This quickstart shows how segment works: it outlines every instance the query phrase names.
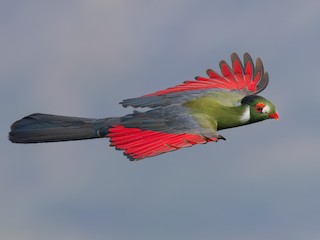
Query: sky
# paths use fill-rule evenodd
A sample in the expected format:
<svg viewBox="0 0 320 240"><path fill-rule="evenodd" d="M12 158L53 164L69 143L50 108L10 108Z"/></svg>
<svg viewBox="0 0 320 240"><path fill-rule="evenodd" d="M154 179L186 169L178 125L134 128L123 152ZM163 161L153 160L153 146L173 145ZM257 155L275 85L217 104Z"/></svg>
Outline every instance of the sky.
<svg viewBox="0 0 320 240"><path fill-rule="evenodd" d="M198 1L192 0L134 1L122 0L116 1L86 0L56 1L5 1L0 2L0 104L1 108L0 141L0 239L15 240L60 239L77 240L94 239L126 240L163 239L281 240L320 239L320 164L319 95L320 17L319 13L320 2L314 0L294 1ZM230 63L231 52L249 52L254 59L260 56L270 77L269 87L260 94L277 105L280 121L268 121L220 132L228 140L185 149L136 162L130 162L119 152L110 147L107 139L45 144L20 145L10 143L7 138L11 123L25 116L37 112L73 116L101 118L129 114L133 109L124 109L118 104L121 100L155 92L204 74L207 68L218 70L218 62L223 59Z"/></svg>

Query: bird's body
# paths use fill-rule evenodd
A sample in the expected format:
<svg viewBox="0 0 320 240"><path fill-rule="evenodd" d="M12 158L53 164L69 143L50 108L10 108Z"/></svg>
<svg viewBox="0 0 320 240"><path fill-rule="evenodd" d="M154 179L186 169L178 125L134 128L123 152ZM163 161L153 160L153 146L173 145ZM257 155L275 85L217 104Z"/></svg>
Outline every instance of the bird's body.
<svg viewBox="0 0 320 240"><path fill-rule="evenodd" d="M135 111L131 114L122 117L95 119L68 117L44 114L32 114L14 123L9 134L9 138L12 142L21 143L32 143L77 140L106 137L110 138L111 145L122 151L131 160L137 160L186 147L218 140L225 138L218 134L219 130L236 127L272 118L278 119L278 115L273 104L264 98L255 94L262 91L268 84L268 74L264 72L261 60L258 58L255 67L249 54L244 54L244 66L238 57L234 52L231 56L232 64L232 69L224 61L220 61L222 76L210 69L206 71L210 78L198 77L191 81L187 81L180 85L137 98L124 100L121 104L125 107L130 106L137 108L152 108L147 111Z"/></svg>
<svg viewBox="0 0 320 240"><path fill-rule="evenodd" d="M236 97L239 97L237 93L229 92L217 92L215 93L185 102L184 105L191 110L191 115L197 119L204 127L209 128L213 130L220 130L228 128L236 127L244 124L249 121L248 107L237 103L240 100Z"/></svg>

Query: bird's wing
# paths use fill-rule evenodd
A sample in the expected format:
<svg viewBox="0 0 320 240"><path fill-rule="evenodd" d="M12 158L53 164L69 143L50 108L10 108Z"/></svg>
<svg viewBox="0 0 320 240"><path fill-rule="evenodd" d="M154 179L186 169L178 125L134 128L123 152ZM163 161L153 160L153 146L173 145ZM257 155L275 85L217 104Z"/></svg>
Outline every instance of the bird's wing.
<svg viewBox="0 0 320 240"><path fill-rule="evenodd" d="M129 128L122 125L114 125L111 129L110 127L107 137L109 137L111 142L111 146L115 146L117 150L122 150L127 157L132 161L139 160L172 151L187 147L190 147L197 144L204 144L208 142L214 141L218 141L219 137L217 134L209 138L205 138L199 134L183 133L166 133L157 131L145 130L138 128Z"/></svg>
<svg viewBox="0 0 320 240"><path fill-rule="evenodd" d="M208 77L203 77L199 76L194 79L196 80L189 80L176 86L137 98L128 99L121 102L124 107L130 106L135 107L149 107L153 108L155 107L181 103L203 94L207 94L209 92L222 91L235 91L243 97L249 95L256 94L262 91L267 87L269 78L268 77L268 73L264 71L263 65L261 59L258 57L254 66L251 56L247 53L244 54L243 65L239 57L236 53L232 53L231 58L232 63L231 67L224 61L220 61L221 75L211 69L206 70Z"/></svg>
<svg viewBox="0 0 320 240"><path fill-rule="evenodd" d="M203 127L191 117L186 108L182 106L168 106L168 107L153 109L146 112L141 112L135 111L131 114L121 117L119 123L114 125L108 129L107 137L110 138L111 146L117 147L116 149L124 151L124 154L131 160L139 160L144 158L151 157L164 153L199 144L203 144L208 142L215 141L222 137L217 134L215 126L208 128Z"/></svg>

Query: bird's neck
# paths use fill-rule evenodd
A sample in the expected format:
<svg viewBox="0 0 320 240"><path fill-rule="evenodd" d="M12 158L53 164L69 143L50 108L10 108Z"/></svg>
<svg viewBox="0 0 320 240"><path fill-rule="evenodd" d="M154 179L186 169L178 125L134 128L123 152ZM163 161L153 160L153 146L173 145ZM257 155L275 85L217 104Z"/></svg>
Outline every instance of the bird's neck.
<svg viewBox="0 0 320 240"><path fill-rule="evenodd" d="M250 110L250 106L245 104L241 104L241 105L235 107L231 107L223 108L219 115L217 117L216 115L218 126L218 130L236 127L247 124L250 122L250 115L251 117Z"/></svg>

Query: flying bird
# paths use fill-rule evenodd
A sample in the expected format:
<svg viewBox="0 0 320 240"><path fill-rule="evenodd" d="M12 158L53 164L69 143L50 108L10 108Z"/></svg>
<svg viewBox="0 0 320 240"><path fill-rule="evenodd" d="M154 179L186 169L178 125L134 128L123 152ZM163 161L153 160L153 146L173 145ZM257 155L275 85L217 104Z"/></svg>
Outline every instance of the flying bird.
<svg viewBox="0 0 320 240"><path fill-rule="evenodd" d="M243 64L236 53L231 54L231 67L223 59L219 64L221 71L221 75L211 69L206 70L207 77L196 76L194 80L189 80L173 87L136 98L126 99L120 103L123 107L148 108L148 111L134 111L130 114L120 117L113 117L101 119L72 117L37 113L25 117L11 125L11 130L9 134L9 141L16 143L30 143L53 142L101 138L109 138L112 146L121 151L132 161L146 158L187 147L226 139L217 132L220 130L241 126L254 123L268 119L278 119L278 114L273 103L258 94L266 88L269 80L268 73L264 71L261 59L257 58L255 66L249 53L244 53Z"/></svg>

